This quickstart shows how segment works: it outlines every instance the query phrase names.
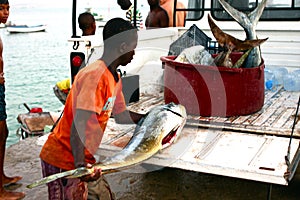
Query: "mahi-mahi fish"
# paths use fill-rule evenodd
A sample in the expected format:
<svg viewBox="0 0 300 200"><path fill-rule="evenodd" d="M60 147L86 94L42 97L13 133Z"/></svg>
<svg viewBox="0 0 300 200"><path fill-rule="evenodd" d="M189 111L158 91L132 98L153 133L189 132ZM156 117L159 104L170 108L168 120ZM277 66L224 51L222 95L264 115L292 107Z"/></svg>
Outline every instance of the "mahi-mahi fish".
<svg viewBox="0 0 300 200"><path fill-rule="evenodd" d="M132 137L127 144L122 150L111 157L107 158L100 163L96 163L90 168L83 167L51 175L43 178L27 186L27 188L33 188L50 182L62 177L71 178L78 178L92 173L96 169L102 169L102 174L106 174L126 169L148 159L154 155L159 151L169 146L174 143L180 134L182 129L185 124L187 116L185 107L179 104L169 103L170 104L160 105L153 108L148 112L144 118L142 118L136 127Z"/></svg>
<svg viewBox="0 0 300 200"><path fill-rule="evenodd" d="M230 15L242 26L246 33L246 39L249 40L253 40L257 39L256 28L256 26L262 14L267 2L267 0L262 0L254 10L248 14L239 11L234 8L224 0L218 0L219 2L223 7L229 15ZM261 54L260 47L258 46L253 48L246 59L245 64L244 63L245 68L250 68L259 66L261 63Z"/></svg>

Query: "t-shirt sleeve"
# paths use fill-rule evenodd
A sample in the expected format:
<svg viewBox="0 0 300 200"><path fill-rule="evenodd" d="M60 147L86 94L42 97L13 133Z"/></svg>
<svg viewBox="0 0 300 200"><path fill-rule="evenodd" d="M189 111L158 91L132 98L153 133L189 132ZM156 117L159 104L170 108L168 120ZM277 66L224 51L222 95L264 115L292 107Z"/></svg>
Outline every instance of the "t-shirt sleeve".
<svg viewBox="0 0 300 200"><path fill-rule="evenodd" d="M102 93L107 90L104 89L105 85L101 84L104 83L98 78L94 76L90 76L88 80L86 76L83 81L77 81L83 83L78 86L79 92L78 92L76 108L79 109L88 110L100 114L104 105L105 99L105 95Z"/></svg>

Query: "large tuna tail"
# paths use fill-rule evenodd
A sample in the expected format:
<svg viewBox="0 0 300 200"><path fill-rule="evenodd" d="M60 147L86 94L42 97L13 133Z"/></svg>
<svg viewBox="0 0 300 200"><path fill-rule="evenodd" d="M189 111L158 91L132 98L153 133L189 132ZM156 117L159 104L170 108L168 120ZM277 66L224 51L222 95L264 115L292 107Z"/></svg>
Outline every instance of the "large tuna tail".
<svg viewBox="0 0 300 200"><path fill-rule="evenodd" d="M250 40L257 39L255 32L255 28L262 14L267 2L267 0L262 0L260 4L256 7L257 8L247 15L244 13L239 11L234 8L224 0L219 0L219 2L227 12L230 15L243 27L247 35L247 39Z"/></svg>

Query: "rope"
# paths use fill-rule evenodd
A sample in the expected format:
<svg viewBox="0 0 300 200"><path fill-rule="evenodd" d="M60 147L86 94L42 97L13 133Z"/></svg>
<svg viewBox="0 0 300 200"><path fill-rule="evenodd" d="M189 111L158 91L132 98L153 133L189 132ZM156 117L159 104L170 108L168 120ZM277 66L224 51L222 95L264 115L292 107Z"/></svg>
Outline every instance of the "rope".
<svg viewBox="0 0 300 200"><path fill-rule="evenodd" d="M291 142L294 134L294 130L297 122L297 118L299 109L300 101L300 96L299 94L299 98L297 106L295 115L293 124L292 128L292 132L291 132L289 144L286 157L285 156L286 163L289 167L290 163L290 156Z"/></svg>

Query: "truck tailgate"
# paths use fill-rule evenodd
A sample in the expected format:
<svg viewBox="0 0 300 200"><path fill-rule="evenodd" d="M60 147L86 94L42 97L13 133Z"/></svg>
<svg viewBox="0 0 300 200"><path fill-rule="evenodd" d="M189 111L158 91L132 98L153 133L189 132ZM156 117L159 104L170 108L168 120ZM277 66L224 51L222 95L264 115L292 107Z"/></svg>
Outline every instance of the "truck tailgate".
<svg viewBox="0 0 300 200"><path fill-rule="evenodd" d="M171 167L213 174L277 184L286 185L293 177L300 158L299 152L300 130L299 115L298 115L293 137L291 137L292 128L295 117L297 104L300 92L287 92L282 89L275 91L267 91L265 95L265 103L262 109L258 112L251 115L232 117L209 117L193 116L189 115L186 125L176 143L163 150L147 161L145 163L167 167ZM110 156L121 149L127 142L133 133L135 125L124 125L116 124L112 118L108 124L105 136L101 145L99 153L103 156ZM139 102L130 105L128 108L134 111L144 113L153 107L164 102L162 93L155 95L142 95Z"/></svg>

